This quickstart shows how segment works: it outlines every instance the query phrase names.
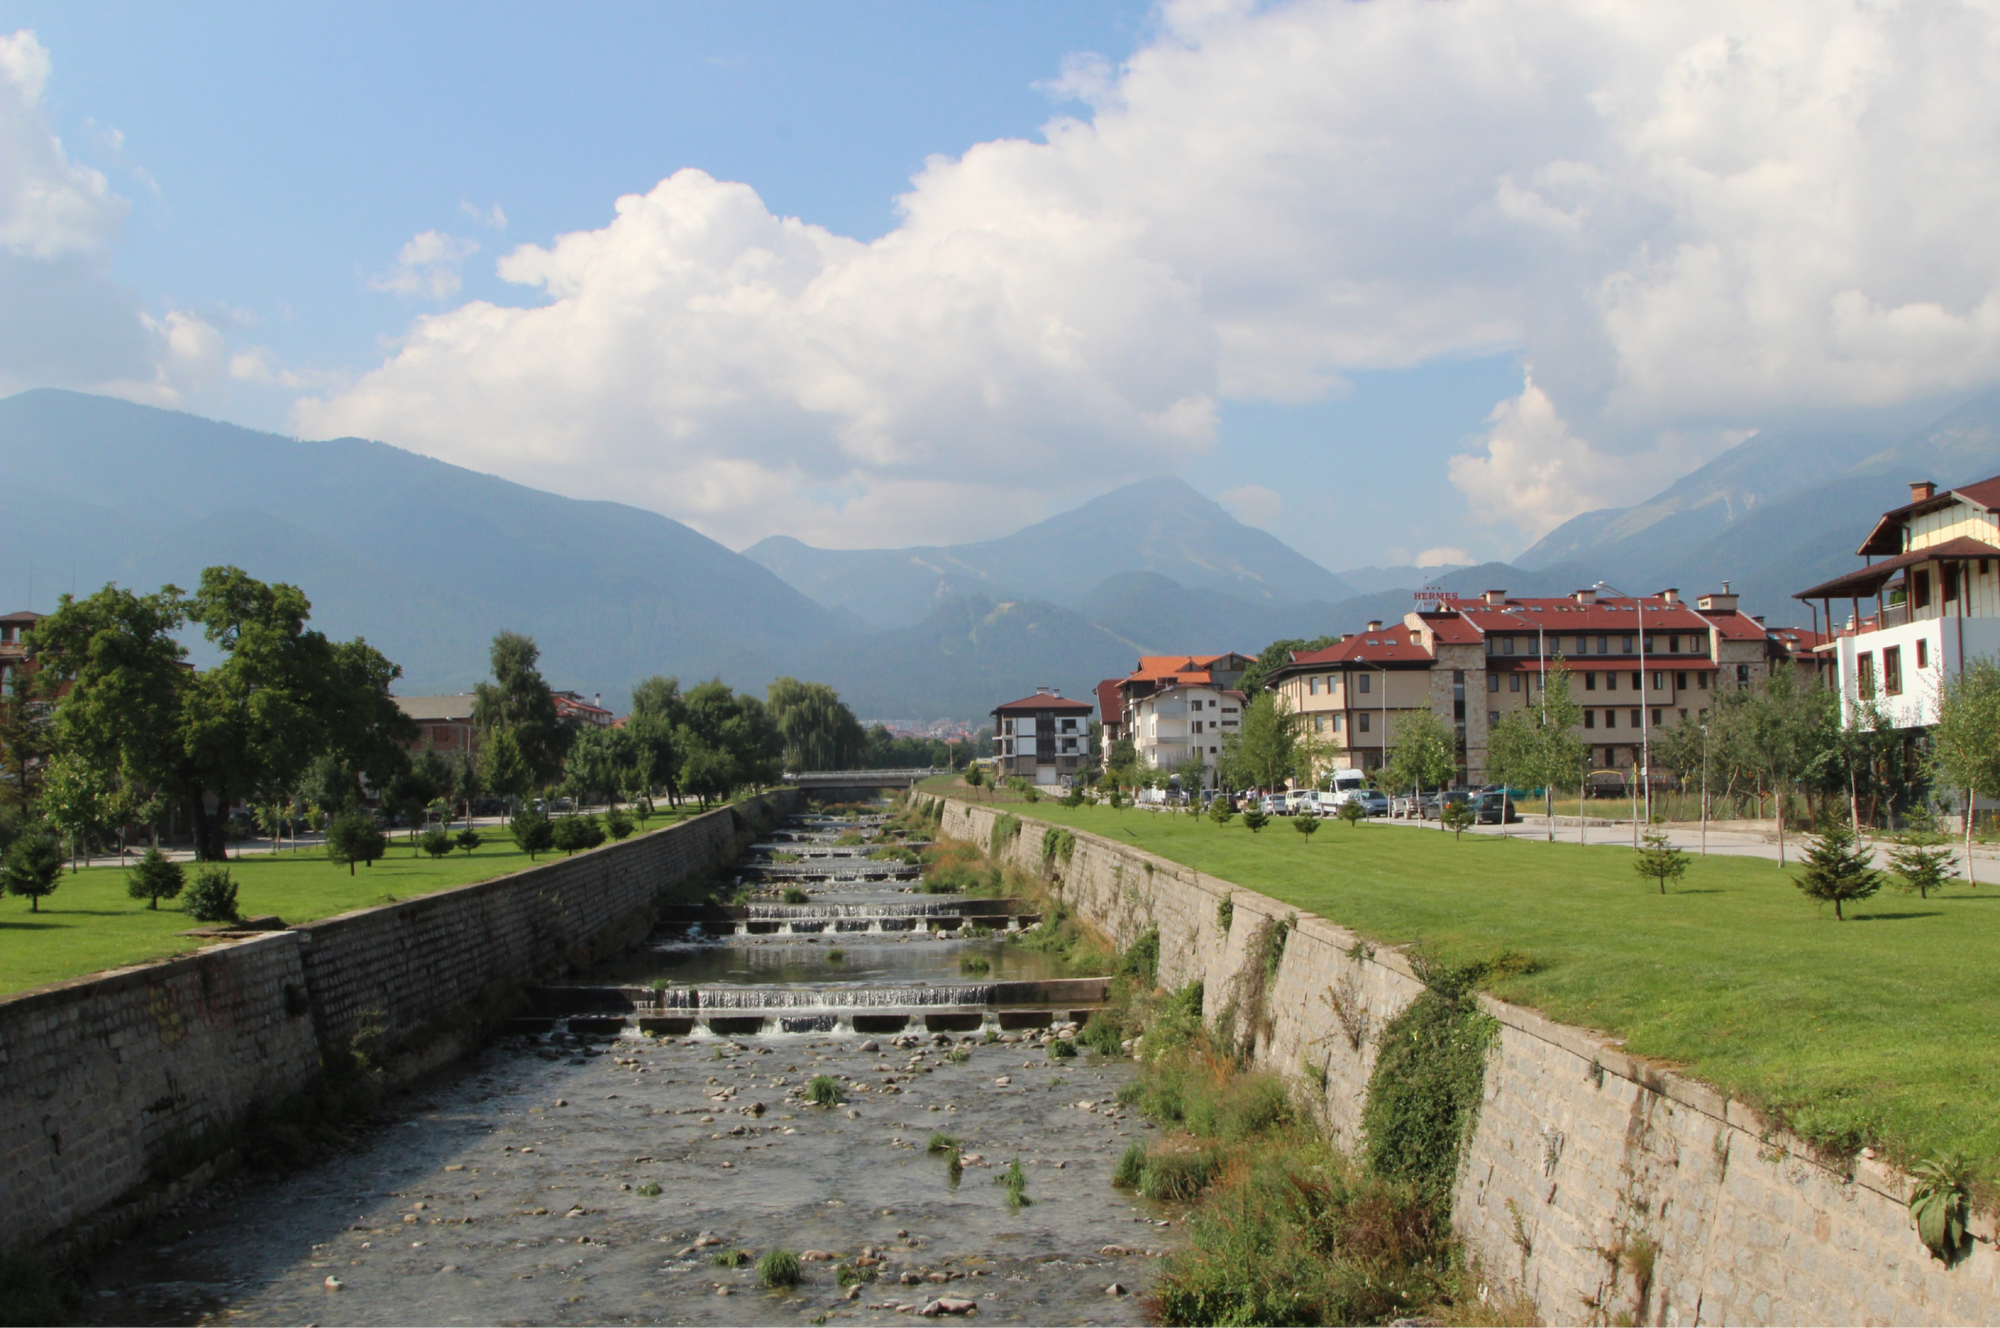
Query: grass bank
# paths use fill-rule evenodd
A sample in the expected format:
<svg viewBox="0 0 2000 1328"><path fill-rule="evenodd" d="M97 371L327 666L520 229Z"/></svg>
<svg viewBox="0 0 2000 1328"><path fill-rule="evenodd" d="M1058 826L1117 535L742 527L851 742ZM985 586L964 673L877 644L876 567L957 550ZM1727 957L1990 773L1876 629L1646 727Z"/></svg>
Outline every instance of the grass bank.
<svg viewBox="0 0 2000 1328"><path fill-rule="evenodd" d="M1990 1186L2000 1175L2000 1065L1990 1032L2000 1021L2000 889L1954 885L1926 900L1888 890L1849 909L1844 924L1803 897L1793 883L1797 870L1750 858L1700 858L1666 896L1634 872L1631 849L1447 834L1413 827L1327 822L1308 838L1281 819L1255 835L1237 818L1228 825L1131 809L1069 808L1047 799L1020 814L1100 834L1158 854L1340 923L1381 944L1425 943L1446 963L1469 963L1512 950L1533 958L1533 970L1493 981L1494 995L1623 1038L1627 1051L1679 1068L1767 1111L1835 1154L1873 1144L1904 1164L1945 1151L1962 1150Z"/></svg>

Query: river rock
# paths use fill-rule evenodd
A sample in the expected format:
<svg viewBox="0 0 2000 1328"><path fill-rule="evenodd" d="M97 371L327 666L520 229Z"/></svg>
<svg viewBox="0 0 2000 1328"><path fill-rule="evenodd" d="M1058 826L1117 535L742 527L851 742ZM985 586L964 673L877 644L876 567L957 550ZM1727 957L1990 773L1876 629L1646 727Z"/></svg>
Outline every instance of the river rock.
<svg viewBox="0 0 2000 1328"><path fill-rule="evenodd" d="M973 1312L977 1307L976 1301L967 1298L953 1297L944 1297L930 1302L917 1312L923 1317L937 1317L941 1315L960 1315Z"/></svg>
<svg viewBox="0 0 2000 1328"><path fill-rule="evenodd" d="M858 1049L860 1052L869 1053L877 1052L881 1049L879 1043L873 1039L869 1039L860 1043Z"/></svg>
<svg viewBox="0 0 2000 1328"><path fill-rule="evenodd" d="M1129 1290L1123 1283L1114 1282L1106 1287L1106 1294L1113 1297L1122 1297L1129 1294Z"/></svg>

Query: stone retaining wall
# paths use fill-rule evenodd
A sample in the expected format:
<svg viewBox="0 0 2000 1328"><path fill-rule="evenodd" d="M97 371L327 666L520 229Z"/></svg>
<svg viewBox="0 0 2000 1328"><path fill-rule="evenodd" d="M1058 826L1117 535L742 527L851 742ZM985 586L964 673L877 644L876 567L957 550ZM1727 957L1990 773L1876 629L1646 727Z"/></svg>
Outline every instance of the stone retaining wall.
<svg viewBox="0 0 2000 1328"><path fill-rule="evenodd" d="M191 954L0 998L0 1253L96 1223L116 1207L143 1209L146 1195L170 1189L219 1136L239 1126L256 1104L276 1102L307 1087L320 1071L322 1052L347 1048L364 1021L381 1029L388 1047L423 1037L499 984L522 984L642 937L661 894L731 850L741 815L726 807L651 833L489 881L205 948ZM433 1065L451 1048L447 1039L407 1062L412 1069ZM767 799L789 807L800 795L782 791Z"/></svg>
<svg viewBox="0 0 2000 1328"><path fill-rule="evenodd" d="M1547 1021L1531 1011L1481 998L1500 1026L1476 1130L1462 1160L1453 1213L1459 1232L1489 1278L1530 1295L1546 1322L1735 1323L2000 1323L2000 1260L1990 1213L1975 1220L1975 1251L1950 1270L1928 1255L1907 1215L1908 1180L1885 1166L1860 1160L1851 1171L1817 1162L1807 1146L1697 1082L1629 1057L1593 1031ZM1260 969L1249 961L1265 926L1290 924L1282 960L1263 997L1272 1023L1258 1056L1318 1100L1330 1133L1343 1147L1356 1148L1377 1035L1421 989L1401 953L1373 949L1342 927L1222 880L1096 835L1075 831L1071 860L1053 865L1058 895L1124 947L1153 925L1160 928L1160 980L1168 987L1202 979L1210 1016L1247 997ZM1006 809L947 801L940 835L990 846L992 823ZM1002 852L1017 867L1042 873L1044 823L1023 817L1021 832ZM1617 1260L1618 1251L1652 1251L1652 1276L1641 1285L1631 1270L1644 1259ZM1232 900L1231 926L1222 929L1219 904Z"/></svg>

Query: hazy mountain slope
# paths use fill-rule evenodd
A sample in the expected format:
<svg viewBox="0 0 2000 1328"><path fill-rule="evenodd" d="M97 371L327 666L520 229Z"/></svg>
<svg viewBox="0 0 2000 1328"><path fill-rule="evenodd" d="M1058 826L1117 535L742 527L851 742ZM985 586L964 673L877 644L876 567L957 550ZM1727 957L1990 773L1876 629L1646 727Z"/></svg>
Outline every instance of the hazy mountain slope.
<svg viewBox="0 0 2000 1328"><path fill-rule="evenodd" d="M9 492L46 494L50 512L0 527L0 594L24 603L28 562L37 564L36 607L46 611L72 578L85 591L113 577L148 590L166 579L191 587L204 564L228 560L263 578L295 580L315 602L315 624L335 635L363 634L405 666L407 691L463 688L484 674L486 641L501 627L531 632L543 646L545 670L556 684L620 699L631 682L653 671L725 677L761 689L779 657L842 633L842 621L765 570L675 521L616 503L568 500L361 439L308 443L106 398L39 389L0 400L0 480Z"/></svg>
<svg viewBox="0 0 2000 1328"><path fill-rule="evenodd" d="M1231 650L1256 654L1268 641L1288 637L1311 637L1338 630L1342 609L1324 601L1273 604L1248 602L1222 591L1185 588L1157 573L1131 572L1111 575L1085 595L1076 607L1081 614L1144 646L1146 653L1220 653Z"/></svg>
<svg viewBox="0 0 2000 1328"><path fill-rule="evenodd" d="M1355 596L1385 591L1417 589L1467 565L1443 564L1424 568L1408 565L1385 567L1373 566L1340 570L1337 574Z"/></svg>
<svg viewBox="0 0 2000 1328"><path fill-rule="evenodd" d="M800 674L832 684L858 715L871 718L980 717L997 705L1031 694L1039 685L1055 686L1065 695L1095 702L1090 690L1100 679L1129 673L1142 650L1136 644L1064 607L1037 601L997 601L984 595L952 599L915 626L831 643L815 652Z"/></svg>
<svg viewBox="0 0 2000 1328"><path fill-rule="evenodd" d="M1177 479L1154 479L1126 485L1077 508L996 540L962 545L891 550L821 550L787 537L772 537L743 552L822 605L850 610L881 627L911 624L955 596L971 593L1038 599L1074 606L1107 575L1123 572L1154 572L1187 589L1221 590L1253 603L1336 601L1353 592L1335 576L1269 534L1236 521L1218 504Z"/></svg>

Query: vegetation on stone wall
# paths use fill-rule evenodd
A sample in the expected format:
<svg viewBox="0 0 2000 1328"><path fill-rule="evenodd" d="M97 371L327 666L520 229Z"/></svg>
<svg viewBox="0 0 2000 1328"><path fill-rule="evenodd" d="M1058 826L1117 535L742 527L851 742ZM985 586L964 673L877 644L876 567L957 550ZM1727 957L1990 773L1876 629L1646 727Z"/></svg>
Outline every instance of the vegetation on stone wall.
<svg viewBox="0 0 2000 1328"><path fill-rule="evenodd" d="M1488 969L1485 964L1451 967L1416 952L1410 958L1426 988L1381 1031L1363 1115L1369 1166L1376 1175L1408 1185L1447 1221L1462 1149L1472 1136L1483 1089L1486 1060L1499 1026L1479 1009L1473 991Z"/></svg>

